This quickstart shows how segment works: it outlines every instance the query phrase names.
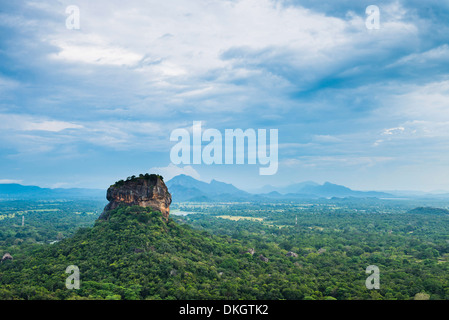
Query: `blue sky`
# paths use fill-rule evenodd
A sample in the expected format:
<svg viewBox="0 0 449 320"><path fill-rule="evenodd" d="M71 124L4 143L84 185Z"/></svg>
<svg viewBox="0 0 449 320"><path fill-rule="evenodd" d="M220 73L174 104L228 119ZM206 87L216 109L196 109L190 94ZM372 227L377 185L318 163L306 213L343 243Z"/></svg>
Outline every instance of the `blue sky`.
<svg viewBox="0 0 449 320"><path fill-rule="evenodd" d="M309 180L320 182L329 181L362 190L449 190L449 3L442 1L286 1L257 0L127 1L0 1L0 182L16 182L47 187L82 187L105 188L118 179L144 172L159 172L168 178L176 174L185 173L205 181L215 178L248 189L268 184L279 185ZM258 165L206 165L176 166L170 163L170 131L179 128L191 128L193 121L202 121L204 128L215 128L221 131L234 128L279 129L279 170L275 176L260 176ZM367 30L365 8L376 4L380 10L380 30ZM66 29L66 7L74 4L80 8L80 30Z"/></svg>

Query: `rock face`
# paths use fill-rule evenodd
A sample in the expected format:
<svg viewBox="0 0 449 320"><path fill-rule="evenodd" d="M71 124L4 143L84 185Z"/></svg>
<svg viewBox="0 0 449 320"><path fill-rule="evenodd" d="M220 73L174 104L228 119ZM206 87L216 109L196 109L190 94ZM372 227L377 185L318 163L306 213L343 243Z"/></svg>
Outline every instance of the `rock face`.
<svg viewBox="0 0 449 320"><path fill-rule="evenodd" d="M13 260L13 257L9 254L11 253L5 253L2 258L1 261L2 262L6 260Z"/></svg>
<svg viewBox="0 0 449 320"><path fill-rule="evenodd" d="M291 257L298 257L298 254L291 251L289 251L286 255L286 256Z"/></svg>
<svg viewBox="0 0 449 320"><path fill-rule="evenodd" d="M169 207L172 201L171 195L161 177L157 175L150 175L146 174L138 177L133 176L125 181L121 180L108 188L106 197L109 202L104 209L103 213L100 215L99 219L107 220L109 216L109 211L114 209L123 204L129 206L137 205L143 207L149 207L154 210L159 211L162 213L166 221L168 220L169 212Z"/></svg>
<svg viewBox="0 0 449 320"><path fill-rule="evenodd" d="M254 255L255 251L255 249L253 248L248 249L247 251L241 252L241 254L250 253L248 254Z"/></svg>

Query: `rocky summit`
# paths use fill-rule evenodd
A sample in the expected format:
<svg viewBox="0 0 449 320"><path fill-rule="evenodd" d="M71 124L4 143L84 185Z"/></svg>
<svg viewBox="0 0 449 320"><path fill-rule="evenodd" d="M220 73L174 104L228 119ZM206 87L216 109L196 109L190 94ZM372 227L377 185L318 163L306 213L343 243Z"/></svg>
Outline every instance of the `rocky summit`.
<svg viewBox="0 0 449 320"><path fill-rule="evenodd" d="M104 209L103 213L100 215L99 219L106 220L109 218L109 212L122 205L131 206L137 205L143 207L149 207L154 210L158 211L162 213L166 221L168 220L169 212L169 207L172 201L171 195L161 176L153 174L141 175L137 177L136 176L128 177L127 180L121 180L112 185L108 188L106 197L109 202Z"/></svg>

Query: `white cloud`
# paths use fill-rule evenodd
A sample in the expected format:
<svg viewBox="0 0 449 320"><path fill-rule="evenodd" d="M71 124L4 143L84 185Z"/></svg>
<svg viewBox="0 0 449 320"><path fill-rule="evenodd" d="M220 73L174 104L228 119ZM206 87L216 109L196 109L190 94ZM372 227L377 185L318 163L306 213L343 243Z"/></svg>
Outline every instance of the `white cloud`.
<svg viewBox="0 0 449 320"><path fill-rule="evenodd" d="M297 106L290 101L291 89L296 92L314 85L321 80L344 72L347 65L353 66L355 61L364 61L378 52L390 54L391 48L401 47L417 34L412 22L403 20L403 14L398 4L388 12L399 12L394 23L383 17L382 29L368 34L364 22L364 11L345 18L334 17L298 6L284 6L283 1L265 0L192 0L187 6L183 0L174 0L169 2L129 0L125 5L120 1L76 1L80 10L81 30L66 30L64 23L64 7L73 3L63 0L54 6L44 6L31 2L33 9L45 11L53 16L62 15L60 22L55 20L42 31L34 30L41 47L50 48L43 51L52 68L56 65L62 77L78 80L72 88L66 89L64 97L88 103L80 105L84 112L113 111L120 105L128 115L164 118L169 114L176 116L197 113L224 117L230 114L250 112L258 105L267 109L261 117L282 121L283 111ZM355 76L361 72L355 67Z"/></svg>
<svg viewBox="0 0 449 320"><path fill-rule="evenodd" d="M438 61L447 62L449 58L449 45L446 44L433 48L427 51L419 53L413 53L402 58L387 67L394 67L406 65L411 64L415 66L418 64L428 64L429 62L433 63Z"/></svg>
<svg viewBox="0 0 449 320"><path fill-rule="evenodd" d="M255 123L279 126L281 157L285 166L316 166L320 169L350 167L348 177L356 166L369 166L402 153L404 157L417 158L413 143L418 138L436 137L432 156L441 151L449 117L449 85L424 69L429 65L443 72L449 46L440 44L430 47L437 32L426 37L428 31L415 27L422 22L409 18L416 13L404 9L399 1L382 6L381 30L366 30L363 10L344 15L337 12L322 13L302 7L307 1L295 6L290 1L262 0L193 0L186 4L185 0L157 1L79 0L81 30L65 29L65 6L73 4L70 0L61 0L51 5L32 0L25 3L26 8L14 14L0 14L0 26L16 29L11 39L5 38L5 53L22 70L13 81L0 78L0 92L3 98L1 113L30 113L34 115L0 115L2 148L24 152L46 153L53 157L65 146L73 146L75 152L87 151L86 145L102 146L106 150L168 151L168 136L175 123L201 120L211 126L256 127ZM435 82L422 86L425 80L405 79L420 84L406 85L403 75L421 65L423 75ZM170 165L159 169L170 176L183 173L197 175L193 168Z"/></svg>
<svg viewBox="0 0 449 320"><path fill-rule="evenodd" d="M395 128L385 129L382 134L385 135L390 135L399 134L403 132L404 132L405 128L403 127L397 127Z"/></svg>
<svg viewBox="0 0 449 320"><path fill-rule="evenodd" d="M53 54L52 57L73 62L80 62L92 64L107 65L119 65L131 66L136 64L141 60L141 56L132 52L127 51L122 48L117 47L81 46L66 44L61 44L59 47L61 51L57 54Z"/></svg>
<svg viewBox="0 0 449 320"><path fill-rule="evenodd" d="M80 129L84 127L81 125L65 121L51 120L39 117L35 117L27 115L9 114L0 114L0 121L2 124L1 130L26 131L40 131L59 132L68 129Z"/></svg>
<svg viewBox="0 0 449 320"><path fill-rule="evenodd" d="M329 16L300 7L284 6L279 2L267 0L211 1L198 0L190 1L187 7L184 1L178 0L168 2L152 1L129 1L126 6L118 1L97 1L93 3L85 0L77 3L80 9L81 29L75 32L56 27L44 39L58 48L60 52L49 54L53 58L95 64L134 66L141 62L138 70L158 79L169 77L177 78L187 76L185 80L219 68L225 73L235 69L233 59L225 61L221 58L223 53L233 48L247 48L255 51L269 49L261 58L265 59L276 56L283 52L290 52L287 63L305 71L325 72L332 65L350 56L367 53L365 46L370 44L364 24L363 16L352 15L349 20ZM398 17L391 17L394 21L384 21L383 29L369 37L387 46L397 44L397 37L410 36L416 32L412 24L402 21L403 10L397 5L388 12L402 12ZM310 78L313 74L302 74L302 77Z"/></svg>
<svg viewBox="0 0 449 320"><path fill-rule="evenodd" d="M0 131L2 135L0 139L4 141L18 149L31 151L39 153L51 151L54 147L70 143L81 142L87 142L91 144L103 146L118 150L129 150L133 149L157 151L165 151L170 147L167 145L168 139L168 134L162 128L169 128L173 125L147 121L105 121L101 120L91 121L85 121L76 123L34 116L14 114L0 114L0 121L2 124Z"/></svg>
<svg viewBox="0 0 449 320"><path fill-rule="evenodd" d="M0 179L0 184L21 184L23 180L7 179Z"/></svg>
<svg viewBox="0 0 449 320"><path fill-rule="evenodd" d="M143 59L143 56L130 50L124 48L107 42L102 36L95 34L79 34L74 37L57 38L50 43L59 48L59 52L50 54L50 57L54 59L64 60L70 62L78 62L90 64L125 66L133 66Z"/></svg>
<svg viewBox="0 0 449 320"><path fill-rule="evenodd" d="M385 97L385 107L379 109L378 113L383 115L387 114L395 118L405 119L411 121L417 120L422 121L449 121L449 80L443 80L441 81L435 81L425 84L412 84L406 85L396 88L396 92L390 94Z"/></svg>

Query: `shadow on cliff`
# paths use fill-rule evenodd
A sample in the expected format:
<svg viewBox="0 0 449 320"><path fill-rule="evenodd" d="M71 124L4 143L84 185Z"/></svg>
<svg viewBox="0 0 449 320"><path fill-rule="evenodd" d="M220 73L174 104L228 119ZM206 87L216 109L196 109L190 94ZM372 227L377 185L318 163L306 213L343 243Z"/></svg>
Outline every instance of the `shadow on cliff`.
<svg viewBox="0 0 449 320"><path fill-rule="evenodd" d="M142 174L137 177L136 176L128 177L127 180L121 180L112 185L108 188L106 197L109 202L102 213L99 218L101 220L109 220L110 212L120 206L139 206L161 212L166 222L168 221L169 213L169 207L172 201L172 198L163 180L162 176L154 174Z"/></svg>

